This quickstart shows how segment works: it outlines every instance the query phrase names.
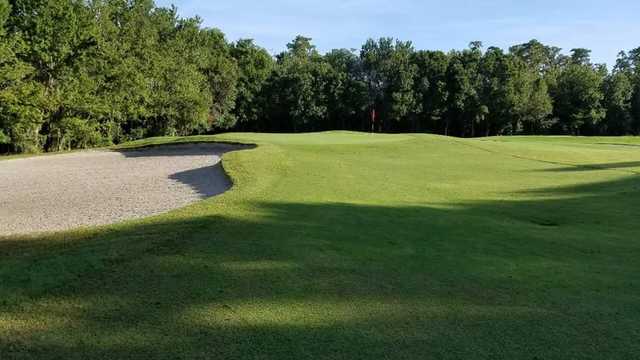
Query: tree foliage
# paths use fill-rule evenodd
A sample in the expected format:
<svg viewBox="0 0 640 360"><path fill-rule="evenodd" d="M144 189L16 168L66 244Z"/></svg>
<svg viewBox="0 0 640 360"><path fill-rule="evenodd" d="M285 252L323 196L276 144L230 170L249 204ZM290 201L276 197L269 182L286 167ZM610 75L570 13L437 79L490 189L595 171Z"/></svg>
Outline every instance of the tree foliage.
<svg viewBox="0 0 640 360"><path fill-rule="evenodd" d="M310 38L298 36L276 57L246 38L230 44L220 30L203 27L200 18L179 18L176 8L157 7L152 0L0 0L0 152L25 152L50 151L110 144L156 135L186 135L230 130L292 132L336 129L393 132L429 132L457 136L476 136L526 134L622 135L640 133L640 48L622 53L610 73L602 64L592 64L589 49L576 48L566 55L560 49L534 40L504 50L473 41L467 49L449 52L416 50L411 43L390 38L370 39L359 49L336 49L321 55Z"/></svg>

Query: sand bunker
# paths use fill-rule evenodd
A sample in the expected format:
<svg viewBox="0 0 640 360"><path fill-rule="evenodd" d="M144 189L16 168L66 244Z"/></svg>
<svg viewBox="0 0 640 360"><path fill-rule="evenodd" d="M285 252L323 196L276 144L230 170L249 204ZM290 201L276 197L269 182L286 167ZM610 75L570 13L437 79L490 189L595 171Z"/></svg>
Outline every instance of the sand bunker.
<svg viewBox="0 0 640 360"><path fill-rule="evenodd" d="M223 153L246 147L223 144L189 144L185 145L172 145L129 151L92 151L0 161L0 236L72 229L78 227L101 225L163 213L224 192L232 186L220 164L220 158Z"/></svg>

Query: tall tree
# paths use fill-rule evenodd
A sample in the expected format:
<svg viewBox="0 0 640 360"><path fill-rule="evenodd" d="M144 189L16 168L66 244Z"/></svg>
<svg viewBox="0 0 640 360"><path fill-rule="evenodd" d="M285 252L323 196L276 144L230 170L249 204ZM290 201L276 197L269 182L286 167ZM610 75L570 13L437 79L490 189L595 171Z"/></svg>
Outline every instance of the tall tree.
<svg viewBox="0 0 640 360"><path fill-rule="evenodd" d="M236 42L231 49L231 55L236 60L238 67L237 98L234 112L238 120L240 129L247 130L264 130L266 128L262 121L264 114L262 110L265 106L266 99L264 95L264 88L274 68L274 61L270 54L264 49L259 47L251 39L243 39Z"/></svg>
<svg viewBox="0 0 640 360"><path fill-rule="evenodd" d="M17 34L9 34L5 29L5 24L11 12L10 6L7 0L0 0L0 150L19 152L32 152L39 151L41 147L40 130L43 122L42 101L42 87L32 79L34 68L19 59L15 54L26 50L26 45Z"/></svg>
<svg viewBox="0 0 640 360"><path fill-rule="evenodd" d="M602 133L607 134L621 135L633 132L632 100L634 91L632 78L633 76L630 65L628 56L625 52L621 52L618 57L617 63L612 72L606 79L603 84L603 88L604 98L603 103L606 110L606 116L602 125Z"/></svg>
<svg viewBox="0 0 640 360"><path fill-rule="evenodd" d="M576 135L593 133L605 115L605 110L602 105L604 96L601 90L606 72L606 68L591 65L589 61L583 59L579 62L573 61L565 67L559 76L555 93L555 112L563 131ZM574 50L572 58L576 56L576 51Z"/></svg>
<svg viewBox="0 0 640 360"><path fill-rule="evenodd" d="M328 53L323 57L330 68L328 76L326 89L329 121L327 129L352 129L367 130L366 124L368 107L367 86L364 80L361 63L357 55L352 50L342 49L337 49Z"/></svg>
<svg viewBox="0 0 640 360"><path fill-rule="evenodd" d="M97 130L95 124L88 125L81 131L75 131L74 127L79 123L76 119L92 112L94 103L91 97L95 90L95 85L91 80L86 64L88 59L93 56L96 45L96 27L90 12L83 1L75 0L15 0L8 24L11 31L19 32L29 45L23 55L23 59L31 64L35 69L35 78L44 85L46 102L43 107L45 115L44 131L47 136L45 147L57 150L71 147L74 141L84 142L88 139L74 139L72 135L87 135L93 139Z"/></svg>
<svg viewBox="0 0 640 360"><path fill-rule="evenodd" d="M324 61L309 38L299 36L287 45L288 50L278 55L277 60L278 66L270 82L268 91L271 99L270 106L270 120L274 130L283 131L311 131L321 129L327 118L327 110L326 95L324 91L329 70L329 66ZM289 121L284 121L283 117Z"/></svg>
<svg viewBox="0 0 640 360"><path fill-rule="evenodd" d="M449 95L447 88L447 71L449 64L449 57L444 52L438 51L418 51L412 56L412 61L416 68L415 85L414 85L416 100L414 130L420 131L426 129L437 132L440 131L440 125L447 109L447 103Z"/></svg>
<svg viewBox="0 0 640 360"><path fill-rule="evenodd" d="M632 126L634 134L640 134L640 47L630 51L628 57L629 71L631 75L631 78L633 90L631 101Z"/></svg>
<svg viewBox="0 0 640 360"><path fill-rule="evenodd" d="M470 44L469 48L462 51L454 51L450 53L451 62L447 72L447 83L449 96L448 111L445 122L444 135L470 136L474 136L477 124L484 121L489 111L486 105L482 104L480 97L480 91L482 87L482 80L479 69L482 58L481 42L474 42Z"/></svg>
<svg viewBox="0 0 640 360"><path fill-rule="evenodd" d="M545 131L552 125L552 121L548 118L551 114L553 109L546 82L539 72L537 71L520 58L515 56L510 56L507 60L507 66L508 76L506 82L506 96L508 112L511 121L510 134L524 133L531 134L541 133Z"/></svg>
<svg viewBox="0 0 640 360"><path fill-rule="evenodd" d="M410 42L394 41L390 38L382 38L377 41L370 39L363 45L360 55L362 62L365 80L369 90L369 106L379 114L379 129L388 131L397 129L412 111L416 103L414 91L414 81L417 71L416 65L412 63L413 46Z"/></svg>

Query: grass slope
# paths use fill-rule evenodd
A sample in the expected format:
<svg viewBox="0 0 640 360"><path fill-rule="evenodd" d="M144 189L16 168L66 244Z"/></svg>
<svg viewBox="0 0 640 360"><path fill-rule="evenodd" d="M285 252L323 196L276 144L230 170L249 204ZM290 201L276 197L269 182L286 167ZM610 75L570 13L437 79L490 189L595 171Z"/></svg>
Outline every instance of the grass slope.
<svg viewBox="0 0 640 360"><path fill-rule="evenodd" d="M337 132L301 135L229 134L212 137L151 139L127 145L140 146L187 141L227 141L259 144L256 149L225 154L224 165L236 186L224 195L154 218L107 227L31 237L0 239L0 359L46 358L333 359L417 358L462 359L632 359L640 355L640 250L638 212L640 201L640 140L632 138L494 138L466 140L424 135L377 135Z"/></svg>

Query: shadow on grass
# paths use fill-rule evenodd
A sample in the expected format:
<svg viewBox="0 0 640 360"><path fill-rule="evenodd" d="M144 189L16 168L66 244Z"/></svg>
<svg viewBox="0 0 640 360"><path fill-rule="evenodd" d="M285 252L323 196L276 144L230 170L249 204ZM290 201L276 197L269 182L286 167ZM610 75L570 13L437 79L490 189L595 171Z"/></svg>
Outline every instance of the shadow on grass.
<svg viewBox="0 0 640 360"><path fill-rule="evenodd" d="M601 164L573 165L565 167L546 169L541 171L550 172L572 172L585 171L608 170L616 170L632 168L636 167L640 167L640 161L632 161L628 162L606 163Z"/></svg>
<svg viewBox="0 0 640 360"><path fill-rule="evenodd" d="M640 147L640 144L635 144L617 143L595 143L598 145L605 145L618 146L635 147Z"/></svg>
<svg viewBox="0 0 640 360"><path fill-rule="evenodd" d="M213 203L210 213L164 221L154 220L73 235L0 240L0 358L262 358L285 359L316 358L498 358L513 359L612 358L628 359L639 353L640 315L639 251L637 215L639 176L616 181L568 188L542 189L540 193L565 198L458 204L446 209L423 206L396 207L331 203L309 204L263 202L251 204L253 209L217 214ZM554 226L540 225L540 220L553 221Z"/></svg>
<svg viewBox="0 0 640 360"><path fill-rule="evenodd" d="M159 145L153 145L138 147L131 149L124 149L114 150L129 158L144 157L160 157L183 156L201 156L212 155L221 156L228 152L255 148L255 145L250 145L223 143L218 142L184 143L178 142Z"/></svg>

